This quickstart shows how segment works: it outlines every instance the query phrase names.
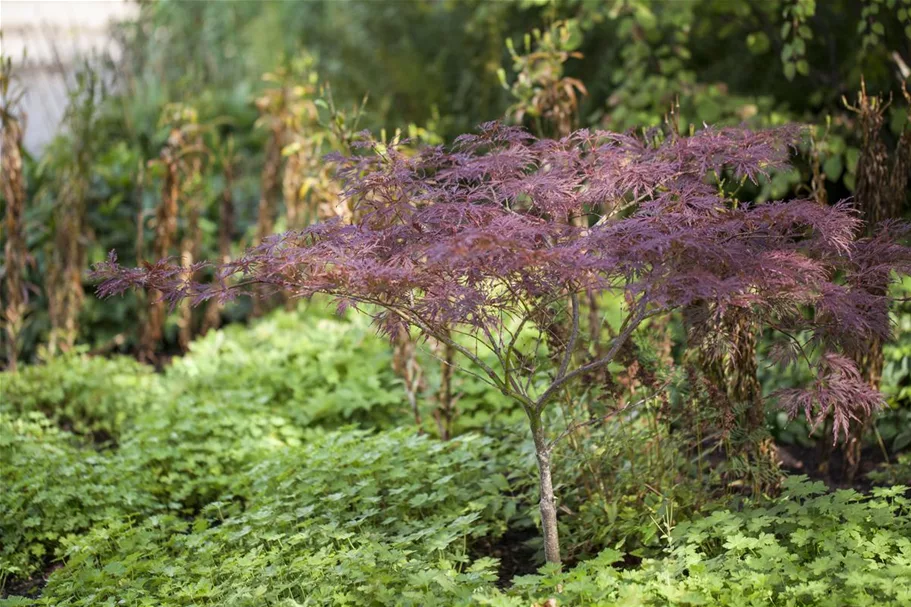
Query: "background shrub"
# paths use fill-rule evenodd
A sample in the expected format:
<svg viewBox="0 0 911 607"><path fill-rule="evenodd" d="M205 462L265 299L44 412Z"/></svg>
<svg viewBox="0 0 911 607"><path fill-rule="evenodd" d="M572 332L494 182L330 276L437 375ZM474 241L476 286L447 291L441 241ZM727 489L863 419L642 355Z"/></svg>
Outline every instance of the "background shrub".
<svg viewBox="0 0 911 607"><path fill-rule="evenodd" d="M2 392L0 400L0 412L16 415L39 411L63 429L102 443L119 440L122 434L140 412L147 408L159 393L158 378L152 374L152 368L141 364L129 357L119 356L112 358L92 357L78 351L52 358L44 363L24 368L20 373L0 373Z"/></svg>
<svg viewBox="0 0 911 607"><path fill-rule="evenodd" d="M340 317L318 300L293 311L278 310L248 327L233 325L209 334L193 343L188 355L177 359L165 370L166 381L172 386L180 386L179 391L200 396L210 395L232 403L246 403L262 411L284 416L289 422L299 427L311 426L336 427L354 422L375 427L387 426L407 418L408 413L400 380L392 372L390 352L387 343L377 336L368 319L353 313Z"/></svg>

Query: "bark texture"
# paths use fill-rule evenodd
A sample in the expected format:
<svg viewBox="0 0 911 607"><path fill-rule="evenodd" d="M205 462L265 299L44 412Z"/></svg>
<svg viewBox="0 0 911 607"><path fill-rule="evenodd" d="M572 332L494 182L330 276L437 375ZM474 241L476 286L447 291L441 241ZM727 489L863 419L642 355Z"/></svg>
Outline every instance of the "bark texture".
<svg viewBox="0 0 911 607"><path fill-rule="evenodd" d="M552 481L551 458L551 449L546 440L545 434L539 420L533 427L533 436L539 473L540 510L544 543L545 559L549 563L561 564L561 557L557 519L556 500Z"/></svg>

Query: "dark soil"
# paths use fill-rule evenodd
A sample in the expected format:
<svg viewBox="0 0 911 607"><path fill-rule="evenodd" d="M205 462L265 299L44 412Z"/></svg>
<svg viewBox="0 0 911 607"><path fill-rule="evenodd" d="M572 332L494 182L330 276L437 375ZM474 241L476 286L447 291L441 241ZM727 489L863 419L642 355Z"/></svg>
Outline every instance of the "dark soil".
<svg viewBox="0 0 911 607"><path fill-rule="evenodd" d="M543 563L541 559L541 551L535 544L540 540L540 534L536 528L532 527L517 529L509 529L504 535L497 539L483 538L475 542L470 548L470 553L473 559L488 557L499 559L497 586L504 589L510 587L515 576L534 574Z"/></svg>
<svg viewBox="0 0 911 607"><path fill-rule="evenodd" d="M38 598L41 594L51 574L64 565L60 562L46 563L43 572L30 578L22 579L13 578L7 582L6 586L0 594L0 599L5 599L11 596L33 598Z"/></svg>
<svg viewBox="0 0 911 607"><path fill-rule="evenodd" d="M853 482L847 479L845 471L845 459L842 449L835 449L828 455L819 446L807 447L796 445L779 445L778 447L783 469L794 474L804 474L815 480L823 481L831 489L843 489L852 488L860 492L867 491L875 485L866 475L886 462L880 448L868 447L862 450L861 463Z"/></svg>

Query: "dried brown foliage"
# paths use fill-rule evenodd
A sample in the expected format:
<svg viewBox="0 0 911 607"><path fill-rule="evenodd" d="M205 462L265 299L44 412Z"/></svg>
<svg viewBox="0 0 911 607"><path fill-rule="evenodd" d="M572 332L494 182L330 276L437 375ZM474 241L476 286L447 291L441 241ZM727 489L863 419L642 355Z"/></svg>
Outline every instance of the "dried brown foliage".
<svg viewBox="0 0 911 607"><path fill-rule="evenodd" d="M2 129L2 152L0 162L0 183L6 208L4 225L6 231L4 297L3 314L5 342L8 369L15 371L17 367L19 345L18 341L26 311L27 300L24 279L28 252L24 236L24 215L26 199L22 159L23 125L25 117L19 106L22 92L16 89L12 63L9 58L0 57L0 125Z"/></svg>

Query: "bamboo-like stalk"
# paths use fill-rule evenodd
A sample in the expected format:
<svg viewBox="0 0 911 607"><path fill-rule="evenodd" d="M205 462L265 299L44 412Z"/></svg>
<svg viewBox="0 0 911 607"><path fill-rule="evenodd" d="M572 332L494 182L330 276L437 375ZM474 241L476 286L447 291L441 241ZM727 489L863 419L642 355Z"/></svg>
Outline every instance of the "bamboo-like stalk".
<svg viewBox="0 0 911 607"><path fill-rule="evenodd" d="M147 213L144 207L144 190L146 175L146 167L144 162L140 160L137 167L135 192L137 209L136 216L136 226L135 253L137 265L142 265L146 258L146 242L145 234ZM137 316L140 328L139 332L140 346L143 335L143 329L147 326L149 309L147 292L136 292L138 307Z"/></svg>
<svg viewBox="0 0 911 607"><path fill-rule="evenodd" d="M153 259L165 259L170 255L177 235L178 202L180 187L178 164L179 147L182 137L178 129L173 129L167 143L162 150L159 159L164 168L164 177L161 192L161 199L157 209L153 252ZM156 358L155 352L163 336L166 317L165 303L161 297L161 293L155 290L150 290L148 295L149 307L146 323L141 332L139 358L152 363Z"/></svg>
<svg viewBox="0 0 911 607"><path fill-rule="evenodd" d="M46 287L51 328L49 343L49 351L68 350L75 344L78 332L78 317L84 300L83 273L86 267L86 243L88 239L85 226L86 203L90 188L90 181L96 138L94 131L98 115L97 108L99 94L103 94L102 84L95 70L86 63L77 75L77 87L70 92L69 101L64 119L74 143L74 155L60 159L62 166L57 184L54 235Z"/></svg>
<svg viewBox="0 0 911 607"><path fill-rule="evenodd" d="M233 193L235 161L233 153L233 141L228 141L222 161L222 167L224 179L224 188L220 197L218 231L218 243L219 259L221 263L226 263L230 260L232 236L234 231L234 208ZM216 299L212 299L207 306L201 330L201 335L220 326L221 318L222 303Z"/></svg>
<svg viewBox="0 0 911 607"><path fill-rule="evenodd" d="M900 138L894 151L890 154L882 135L887 104L882 98L868 95L863 81L854 106L846 106L857 114L862 136L861 151L857 167L855 200L865 224L866 235L872 235L882 221L899 217L906 194L911 168L911 129L906 129ZM853 357L865 379L874 388L879 390L884 364L883 344L881 339L873 338L854 353ZM845 459L845 480L852 483L860 467L863 437L870 427L869 419L866 423L855 425L843 447ZM884 284L875 290L874 295L884 296L888 287ZM904 89L905 98L911 108L911 95Z"/></svg>
<svg viewBox="0 0 911 607"><path fill-rule="evenodd" d="M261 176L261 193L258 208L255 242L259 244L274 231L276 211L277 188L280 182L279 176L281 168L281 130L276 128L272 130L271 134L267 142L265 152L265 160ZM265 311L263 303L259 297L253 302L253 316L260 316Z"/></svg>
<svg viewBox="0 0 911 607"><path fill-rule="evenodd" d="M18 108L18 97L12 94L12 62L5 57L0 66L0 125L2 129L2 153L0 157L0 184L6 204L5 225L7 239L4 250L6 271L5 280L5 304L3 308L5 343L8 370L14 371L18 368L19 336L23 325L27 304L24 276L28 252L24 236L24 216L26 197L22 158L23 140L23 117Z"/></svg>
<svg viewBox="0 0 911 607"><path fill-rule="evenodd" d="M286 210L287 229L299 229L305 226L307 221L302 193L302 189L306 178L305 173L306 169L301 151L288 156L282 178L282 187Z"/></svg>
<svg viewBox="0 0 911 607"><path fill-rule="evenodd" d="M185 177L186 190L184 209L186 216L186 229L181 244L181 264L188 269L199 258L202 236L199 221L204 191L203 184L202 157L197 153L189 163L189 174ZM193 309L189 300L185 299L181 302L180 311L178 339L181 350L186 352L194 335L193 328ZM197 138L194 148L201 151L202 145L201 138ZM194 277L187 271L184 276L185 280L190 280Z"/></svg>
<svg viewBox="0 0 911 607"><path fill-rule="evenodd" d="M265 149L265 159L261 177L261 193L258 208L256 236L256 244L260 243L273 232L276 218L277 194L278 187L280 183L282 138L283 129L277 125L271 131Z"/></svg>
<svg viewBox="0 0 911 607"><path fill-rule="evenodd" d="M51 352L58 350L67 351L74 345L78 331L78 315L84 299L82 272L85 265L84 227L85 201L88 191L88 180L83 163L77 160L77 166L63 172L63 184L58 198L59 202L56 214L55 236L46 288L48 295L48 308L51 325L49 348Z"/></svg>

